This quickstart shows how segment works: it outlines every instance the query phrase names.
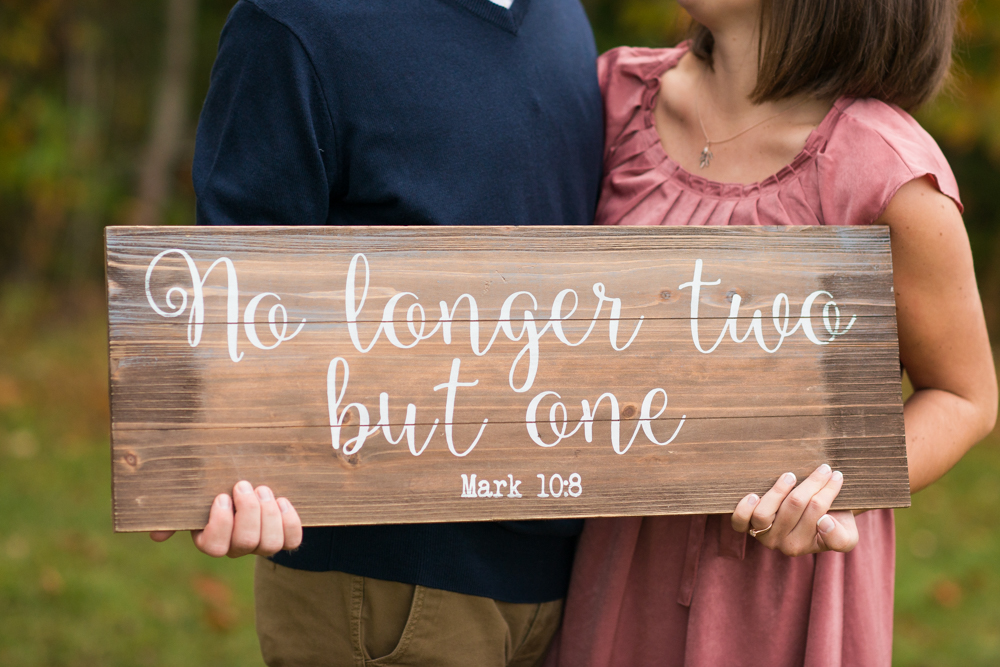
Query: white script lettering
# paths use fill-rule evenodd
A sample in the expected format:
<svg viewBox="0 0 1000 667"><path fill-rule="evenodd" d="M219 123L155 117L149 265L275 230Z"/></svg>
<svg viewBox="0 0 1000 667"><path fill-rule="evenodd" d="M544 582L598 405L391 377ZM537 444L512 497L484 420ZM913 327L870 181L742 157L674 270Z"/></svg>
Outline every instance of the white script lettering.
<svg viewBox="0 0 1000 667"><path fill-rule="evenodd" d="M661 388L656 388L649 391L642 402L638 423L627 445L621 448L619 404L616 395L609 393L602 394L591 409L589 401L585 399L581 400L582 416L573 430L568 432L568 410L562 401L558 400L550 406L548 423L555 437L553 442L545 442L539 434L537 412L540 404L548 395L561 400L561 395L553 391L544 391L534 397L527 408L525 420L529 436L536 445L548 448L556 446L563 440L572 436L583 426L585 440L589 443L593 441L593 428L596 414L601 401L607 399L611 409L610 425L611 429L610 438L613 449L620 455L626 453L632 446L641 429L649 441L658 445L669 445L678 435L686 419L684 414L672 436L664 442L658 441L653 433L651 423L661 417L666 409L668 397L666 391ZM663 397L663 404L655 415L651 414L653 399L661 393Z"/></svg>
<svg viewBox="0 0 1000 667"><path fill-rule="evenodd" d="M479 307L474 297L466 293L459 295L450 307L447 301L439 301L441 315L434 327L427 332L426 312L413 292L398 292L384 305L378 326L366 345L362 342L358 324L368 295L370 284L370 268L366 255L359 253L353 256L347 271L345 290L345 314L349 336L355 348L362 353L370 352L382 334L390 344L399 349L409 349L432 337L440 330L445 344L451 345L456 312L464 301L469 311L468 323L471 349L476 356L483 356L490 350L501 333L512 342L525 342L513 360L508 375L508 384L514 392L523 393L531 389L539 368L540 342L550 329L562 344L572 347L579 346L590 336L605 304L610 304L609 323L609 342L615 351L624 351L635 341L644 320L641 316L628 341L619 346L618 333L622 307L621 299L607 296L604 283L595 283L592 288L598 301L588 329L578 341L570 342L562 325L577 311L580 298L574 289L564 289L555 296L547 322L537 321L536 312L540 310L536 296L529 291L517 291L506 297L500 309L499 318L487 343L482 345ZM395 313L400 301L408 297L415 300L406 310L407 329L412 339L402 343L396 330ZM519 330L515 332L513 311L518 300L530 302L531 308L522 310ZM525 358L524 380L518 382L515 378ZM574 302L568 313L563 313L564 304L571 295Z"/></svg>
<svg viewBox="0 0 1000 667"><path fill-rule="evenodd" d="M737 320L742 299L739 294L732 294L729 314L715 343L708 350L702 347L699 332L699 309L702 287L720 285L721 279L710 281L702 280L703 261L697 258L692 281L680 284L679 289L691 288L691 303L690 318L693 343L700 352L708 354L718 348L728 333L735 343L744 343L752 332L759 346L768 353L776 353L784 340L801 328L808 339L816 345L825 345L848 332L858 318L854 315L844 328L840 328L840 310L829 292L821 290L811 293L803 302L798 323L789 331L789 300L786 294L779 292L772 304L772 323L779 337L773 348L767 347L762 328L762 313L759 309L754 311L750 324L745 334L741 338L737 332ZM823 309L823 321L830 338L822 341L813 330L811 309L816 299L822 296L829 298ZM831 311L834 321L831 325Z"/></svg>
<svg viewBox="0 0 1000 667"><path fill-rule="evenodd" d="M192 297L188 327L188 342L191 347L197 347L201 341L204 323L204 286L210 274L219 265L225 266L227 283L226 314L228 351L232 362L240 362L244 355L238 349L237 339L239 319L239 293L237 273L233 262L227 256L215 260L202 277L193 259L185 250L171 248L160 253L150 262L145 275L145 290L148 302L155 312L164 317L172 318L180 316L188 307L188 294L185 288L174 286L167 290L165 297L166 310L159 307L152 293L150 283L153 272L160 260L171 254L179 255L186 263L192 282ZM270 309L268 317L271 332L277 341L271 345L262 344L256 332L255 323L256 309L264 298L272 296L280 301L280 297L272 293L262 293L252 299L244 312L244 328L249 341L256 347L263 350L270 350L298 335L307 321L303 319L292 335L287 335L288 315L283 304L276 304ZM282 320L280 333L277 327L276 316L280 311ZM175 303L174 299L180 299L180 303Z"/></svg>

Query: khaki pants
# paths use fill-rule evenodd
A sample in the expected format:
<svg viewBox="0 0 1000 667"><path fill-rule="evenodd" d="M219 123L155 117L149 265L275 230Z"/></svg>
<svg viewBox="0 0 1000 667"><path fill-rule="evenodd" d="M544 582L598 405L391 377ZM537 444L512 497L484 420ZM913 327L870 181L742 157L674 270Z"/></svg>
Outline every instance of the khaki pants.
<svg viewBox="0 0 1000 667"><path fill-rule="evenodd" d="M258 557L255 574L256 624L264 661L271 667L304 666L359 667L397 666L402 667L535 667L541 664L561 618L562 601L534 604L515 604L428 588L333 572L318 573L290 569Z"/></svg>

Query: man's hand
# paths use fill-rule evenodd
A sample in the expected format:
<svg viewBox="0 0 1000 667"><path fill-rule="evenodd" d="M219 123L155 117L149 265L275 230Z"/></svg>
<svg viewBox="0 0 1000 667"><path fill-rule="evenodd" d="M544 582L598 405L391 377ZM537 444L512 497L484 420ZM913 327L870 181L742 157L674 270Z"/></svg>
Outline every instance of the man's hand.
<svg viewBox="0 0 1000 667"><path fill-rule="evenodd" d="M232 498L226 494L221 494L215 498L210 511L209 522L203 530L191 531L192 538L197 548L204 553L214 557L228 556L234 558L250 554L270 556L282 550L291 550L298 547L302 540L302 527L300 518L291 503L285 498L275 498L268 486L259 486L255 490L249 482L242 481L235 485ZM165 541L173 535L175 531L156 531L149 534L155 542Z"/></svg>

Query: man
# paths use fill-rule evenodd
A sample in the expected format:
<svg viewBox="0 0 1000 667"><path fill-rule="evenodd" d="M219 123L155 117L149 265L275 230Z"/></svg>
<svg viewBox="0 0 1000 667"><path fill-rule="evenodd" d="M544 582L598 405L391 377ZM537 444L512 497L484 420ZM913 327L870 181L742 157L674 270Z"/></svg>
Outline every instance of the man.
<svg viewBox="0 0 1000 667"><path fill-rule="evenodd" d="M589 225L595 210L601 170L603 125L592 32L577 0L243 0L234 7L224 31L198 131L194 168L199 224L360 225ZM435 524L304 529L289 502L244 482L214 503L208 527L194 535L197 546L211 555L260 553L256 572L257 628L266 662L273 665L537 665L557 627L580 521Z"/></svg>

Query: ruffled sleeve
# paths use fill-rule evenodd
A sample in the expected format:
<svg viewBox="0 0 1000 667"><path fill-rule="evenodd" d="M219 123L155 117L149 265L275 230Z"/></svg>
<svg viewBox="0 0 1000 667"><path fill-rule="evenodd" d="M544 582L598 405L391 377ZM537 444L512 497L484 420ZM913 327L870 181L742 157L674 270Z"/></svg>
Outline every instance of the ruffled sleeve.
<svg viewBox="0 0 1000 667"><path fill-rule="evenodd" d="M658 49L635 47L619 47L608 51L598 58L598 76L604 102L605 126L605 169L609 168L609 157L615 153L618 147L636 133L648 126L645 110L653 101L659 89L658 76L675 64L687 49L686 48Z"/></svg>
<svg viewBox="0 0 1000 667"><path fill-rule="evenodd" d="M898 190L912 180L929 176L939 191L953 200L962 212L962 206L956 180L942 152L932 137L905 111L877 100L844 98L838 101L839 116L826 144L816 157L822 225L861 225L873 223L880 217Z"/></svg>

